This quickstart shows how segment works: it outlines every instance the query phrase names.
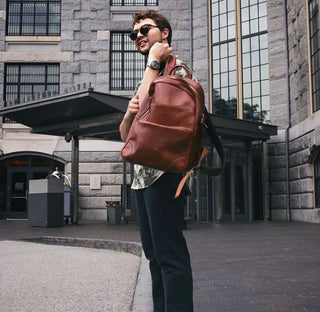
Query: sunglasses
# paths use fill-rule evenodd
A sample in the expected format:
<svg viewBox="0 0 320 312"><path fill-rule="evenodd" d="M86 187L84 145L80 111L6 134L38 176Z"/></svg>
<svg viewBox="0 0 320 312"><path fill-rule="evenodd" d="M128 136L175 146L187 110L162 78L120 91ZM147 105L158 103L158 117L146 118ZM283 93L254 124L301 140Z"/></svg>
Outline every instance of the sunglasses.
<svg viewBox="0 0 320 312"><path fill-rule="evenodd" d="M153 27L159 28L160 29L159 27L155 25L146 24L142 26L141 27L141 28L137 30L133 30L129 35L130 39L133 41L135 41L137 38L139 32L143 35L144 35L148 34L149 30Z"/></svg>

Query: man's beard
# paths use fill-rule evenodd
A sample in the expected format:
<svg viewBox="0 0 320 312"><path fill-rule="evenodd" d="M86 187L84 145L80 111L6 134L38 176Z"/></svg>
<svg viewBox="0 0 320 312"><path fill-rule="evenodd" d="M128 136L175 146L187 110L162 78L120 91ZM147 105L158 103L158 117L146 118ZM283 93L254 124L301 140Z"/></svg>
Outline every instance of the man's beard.
<svg viewBox="0 0 320 312"><path fill-rule="evenodd" d="M147 51L141 51L142 50L138 51L141 52L139 53L145 56L148 56L149 52L149 50Z"/></svg>

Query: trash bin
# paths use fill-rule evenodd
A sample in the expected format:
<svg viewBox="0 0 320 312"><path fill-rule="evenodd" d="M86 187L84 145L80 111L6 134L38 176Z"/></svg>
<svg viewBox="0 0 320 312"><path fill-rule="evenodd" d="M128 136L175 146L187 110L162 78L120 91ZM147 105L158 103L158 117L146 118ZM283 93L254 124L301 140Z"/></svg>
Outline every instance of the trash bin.
<svg viewBox="0 0 320 312"><path fill-rule="evenodd" d="M64 194L63 181L58 179L38 179L36 180L29 180L28 208L28 223L30 226L51 227L58 227L64 225Z"/></svg>
<svg viewBox="0 0 320 312"><path fill-rule="evenodd" d="M116 201L106 201L107 215L107 222L110 224L119 224L121 223L122 211L122 206L120 202Z"/></svg>

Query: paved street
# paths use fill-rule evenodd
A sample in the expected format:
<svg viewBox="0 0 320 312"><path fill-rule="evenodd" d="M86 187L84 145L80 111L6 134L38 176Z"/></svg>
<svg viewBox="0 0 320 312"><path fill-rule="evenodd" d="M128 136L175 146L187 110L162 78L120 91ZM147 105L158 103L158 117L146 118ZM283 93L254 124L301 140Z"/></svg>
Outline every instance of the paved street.
<svg viewBox="0 0 320 312"><path fill-rule="evenodd" d="M185 232L190 250L193 265L195 312L222 312L226 311L237 312L320 312L320 224L315 224L292 222L255 222L257 223L239 224L224 223L220 224L191 224ZM0 223L0 240L17 240L23 238L28 238L46 236L108 240L139 242L138 226L134 224L108 225L104 223L97 223L74 225L69 225L62 228L33 228L28 226L25 221L2 221ZM149 305L145 312L151 310Z"/></svg>

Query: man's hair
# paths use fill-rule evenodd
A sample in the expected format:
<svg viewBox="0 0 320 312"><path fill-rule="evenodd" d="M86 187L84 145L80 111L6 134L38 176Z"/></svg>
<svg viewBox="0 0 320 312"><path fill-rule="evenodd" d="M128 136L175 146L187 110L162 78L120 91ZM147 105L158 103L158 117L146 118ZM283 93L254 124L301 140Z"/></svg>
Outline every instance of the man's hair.
<svg viewBox="0 0 320 312"><path fill-rule="evenodd" d="M149 18L153 20L160 29L160 30L164 30L166 27L169 31L168 38L167 38L169 46L170 44L171 46L172 30L171 26L170 24L166 17L156 11L152 10L147 10L145 11L138 12L134 14L133 15L132 26L133 26L141 20Z"/></svg>

